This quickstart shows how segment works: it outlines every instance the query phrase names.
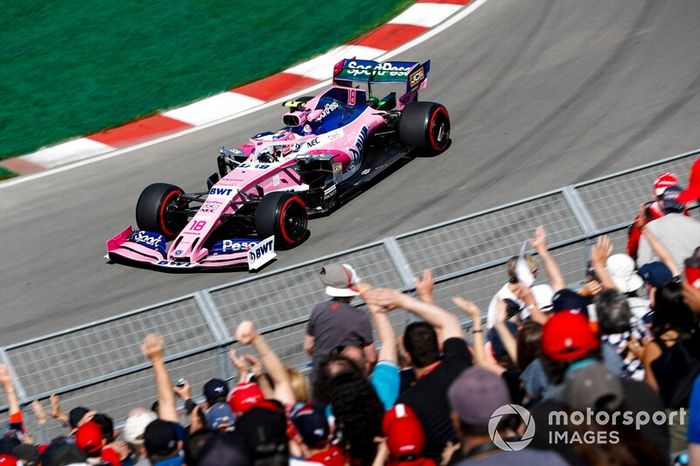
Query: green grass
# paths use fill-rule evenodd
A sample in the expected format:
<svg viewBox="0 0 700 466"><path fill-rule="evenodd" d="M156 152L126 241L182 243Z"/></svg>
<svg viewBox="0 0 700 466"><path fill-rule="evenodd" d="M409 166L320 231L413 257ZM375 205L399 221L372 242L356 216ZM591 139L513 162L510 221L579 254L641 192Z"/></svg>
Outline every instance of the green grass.
<svg viewBox="0 0 700 466"><path fill-rule="evenodd" d="M14 172L10 170L0 166L0 181L14 177L18 175Z"/></svg>
<svg viewBox="0 0 700 466"><path fill-rule="evenodd" d="M267 1L245 0L153 0L144 2L104 0L72 0L52 1L24 0L5 3L0 20L0 128L0 159L33 151L42 146L115 126L138 117L183 104L271 74L353 38L386 21L410 4L414 0L329 0L308 4L287 0Z"/></svg>

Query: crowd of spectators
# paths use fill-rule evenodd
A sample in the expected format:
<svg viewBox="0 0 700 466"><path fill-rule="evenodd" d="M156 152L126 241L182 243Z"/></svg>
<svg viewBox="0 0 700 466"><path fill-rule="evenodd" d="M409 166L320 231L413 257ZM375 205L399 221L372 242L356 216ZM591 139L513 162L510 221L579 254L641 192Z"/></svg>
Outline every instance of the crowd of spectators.
<svg viewBox="0 0 700 466"><path fill-rule="evenodd" d="M643 204L631 227L626 253L615 252L608 236L599 236L581 273L581 283L567 283L548 247L546 231L538 226L529 243L535 255L521 253L507 262L503 287L496 292L484 313L470 300L453 296L454 313L435 302L433 277L429 269L415 282L415 295L364 283L350 264L330 264L319 273L329 299L312 309L303 345L311 360L308 375L286 366L251 321L240 322L234 332L239 347L230 349L229 357L238 374L235 380L210 379L196 395L187 380L172 381L166 365L163 338L154 332L143 339L141 351L152 367L156 397L152 406L136 406L127 413L100 413L80 405L65 413L57 396L51 396L49 410L36 400L30 405L39 428L29 436L8 367L0 364L0 380L9 408L9 426L0 439L0 466L63 466L73 464L128 466L351 465L629 465L700 464L700 224L685 207L700 198L700 158L692 168L690 186L684 191L673 173L664 173L655 182L652 202ZM389 316L400 309L414 317L398 335ZM552 423L552 412L572 416L577 412L592 413L584 422ZM663 422L610 423L617 413L629 413L634 420L664 418ZM46 427L50 421L65 425L65 434L49 440ZM116 430L111 416L127 416L122 428ZM673 461L673 452L688 451Z"/></svg>

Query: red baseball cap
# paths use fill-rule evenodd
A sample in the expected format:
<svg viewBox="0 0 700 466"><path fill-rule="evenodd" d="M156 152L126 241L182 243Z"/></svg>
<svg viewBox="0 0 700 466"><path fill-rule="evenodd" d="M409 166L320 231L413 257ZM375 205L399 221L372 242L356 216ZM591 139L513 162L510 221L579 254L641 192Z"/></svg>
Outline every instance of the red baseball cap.
<svg viewBox="0 0 700 466"><path fill-rule="evenodd" d="M7 454L0 454L0 466L16 466L17 464L17 460L14 456Z"/></svg>
<svg viewBox="0 0 700 466"><path fill-rule="evenodd" d="M544 325L541 340L541 348L544 355L552 360L565 362L579 359L598 347L601 342L591 328L587 319L582 314L568 311L563 311L554 314Z"/></svg>
<svg viewBox="0 0 700 466"><path fill-rule="evenodd" d="M232 389L228 396L228 403L233 413L237 416L245 412L251 408L261 403L265 398L258 384L251 382L241 382Z"/></svg>
<svg viewBox="0 0 700 466"><path fill-rule="evenodd" d="M392 457L399 458L405 455L419 455L423 449L425 442L425 437L422 425L415 414L409 406L402 404L397 404L385 413L382 426L386 439L386 444Z"/></svg>
<svg viewBox="0 0 700 466"><path fill-rule="evenodd" d="M692 166L690 175L688 188L681 193L677 198L677 202L686 203L692 202L700 198L700 157L694 161Z"/></svg>
<svg viewBox="0 0 700 466"><path fill-rule="evenodd" d="M89 454L98 452L102 449L104 437L103 436L101 426L92 420L83 424L76 430L75 437L75 444L84 452Z"/></svg>
<svg viewBox="0 0 700 466"><path fill-rule="evenodd" d="M654 190L656 195L659 196L663 193L665 189L671 186L679 186L679 180L677 176L671 172L664 172L656 178L654 185Z"/></svg>

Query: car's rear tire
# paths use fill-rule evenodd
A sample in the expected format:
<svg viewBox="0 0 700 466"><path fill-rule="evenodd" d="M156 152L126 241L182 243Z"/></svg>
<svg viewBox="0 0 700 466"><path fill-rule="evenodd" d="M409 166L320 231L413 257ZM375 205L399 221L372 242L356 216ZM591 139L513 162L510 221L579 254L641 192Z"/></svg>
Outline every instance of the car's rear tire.
<svg viewBox="0 0 700 466"><path fill-rule="evenodd" d="M449 147L450 141L450 121L448 112L443 105L432 102L412 102L404 107L399 123L399 138L401 142L432 154L439 154Z"/></svg>
<svg viewBox="0 0 700 466"><path fill-rule="evenodd" d="M288 192L275 192L265 195L256 208L255 217L255 225L258 235L263 239L274 235L276 247L281 249L294 247L303 241L307 235L308 218L305 203L299 196Z"/></svg>
<svg viewBox="0 0 700 466"><path fill-rule="evenodd" d="M180 201L180 196L185 192L180 188L171 184L161 183L154 183L144 189L139 198L136 207L136 223L140 229L160 233L170 239L176 236L185 226L188 220L186 213L181 210L187 206Z"/></svg>

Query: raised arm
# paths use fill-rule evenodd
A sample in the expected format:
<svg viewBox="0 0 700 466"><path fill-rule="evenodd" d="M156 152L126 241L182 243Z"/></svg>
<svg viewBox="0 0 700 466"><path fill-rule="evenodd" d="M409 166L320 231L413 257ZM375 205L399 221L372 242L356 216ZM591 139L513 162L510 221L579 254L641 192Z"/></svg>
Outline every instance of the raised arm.
<svg viewBox="0 0 700 466"><path fill-rule="evenodd" d="M273 381L275 386L274 390L275 398L283 404L293 404L295 401L288 372L286 368L274 351L268 345L263 336L258 333L254 323L250 321L242 321L236 330L236 338L240 343L245 345L250 344L254 346L263 365Z"/></svg>
<svg viewBox="0 0 700 466"><path fill-rule="evenodd" d="M0 381L8 406L8 415L11 423L14 423L13 418L17 416L20 412L20 407L13 383L9 368L4 364L0 364Z"/></svg>
<svg viewBox="0 0 700 466"><path fill-rule="evenodd" d="M270 379L264 371L263 366L259 359L252 354L247 353L242 356L249 365L253 376L253 380L255 380L266 399L275 397L274 389L270 383ZM290 379L290 385L291 383L291 377Z"/></svg>
<svg viewBox="0 0 700 466"><path fill-rule="evenodd" d="M504 368L494 363L487 358L485 350L485 340L481 323L481 312L476 304L460 297L453 297L452 301L472 322L472 347L475 364L480 366L498 375L504 372ZM497 304L499 313L502 307L505 314L505 303L500 299Z"/></svg>
<svg viewBox="0 0 700 466"><path fill-rule="evenodd" d="M416 315L433 327L438 334L441 342L454 337L461 338L465 337L459 321L457 317L439 306L422 301L394 289L373 288L366 293L365 302L369 305L376 305L389 310L396 308L401 308Z"/></svg>
<svg viewBox="0 0 700 466"><path fill-rule="evenodd" d="M507 315L506 305L504 300L499 300L496 321L494 327L500 338L512 362L517 361L517 342L510 331L506 323ZM535 306L533 309L533 314L541 311Z"/></svg>
<svg viewBox="0 0 700 466"><path fill-rule="evenodd" d="M597 277L603 288L613 289L617 289L617 287L607 271L606 264L608 258L612 252L613 248L610 239L606 234L599 236L595 245L591 249L591 262L594 268Z"/></svg>
<svg viewBox="0 0 700 466"><path fill-rule="evenodd" d="M178 422L175 394L172 388L171 380L165 364L162 336L156 333L150 333L144 339L141 348L142 352L151 362L153 369L157 395L159 406L159 417L163 420L173 422Z"/></svg>
<svg viewBox="0 0 700 466"><path fill-rule="evenodd" d="M383 308L374 304L368 304L368 308L372 317L378 338L381 343L381 347L378 354L377 360L398 363L398 352L396 335L387 314L383 312ZM371 285L364 283L359 283L358 287L361 296L364 300L366 292L372 289Z"/></svg>
<svg viewBox="0 0 700 466"><path fill-rule="evenodd" d="M566 287L566 284L558 265L549 252L548 247L545 230L543 226L537 226L534 237L530 239L530 243L536 251L543 263L546 271L549 278L550 284L554 292L558 291Z"/></svg>
<svg viewBox="0 0 700 466"><path fill-rule="evenodd" d="M242 357L238 356L236 349L232 346L228 354L231 362L235 368L236 368L239 382L245 382L248 380L248 376L250 369L248 362Z"/></svg>

